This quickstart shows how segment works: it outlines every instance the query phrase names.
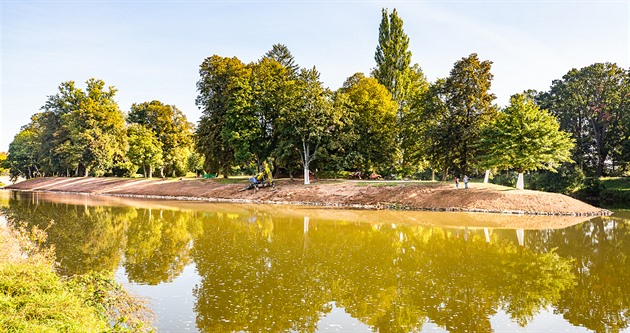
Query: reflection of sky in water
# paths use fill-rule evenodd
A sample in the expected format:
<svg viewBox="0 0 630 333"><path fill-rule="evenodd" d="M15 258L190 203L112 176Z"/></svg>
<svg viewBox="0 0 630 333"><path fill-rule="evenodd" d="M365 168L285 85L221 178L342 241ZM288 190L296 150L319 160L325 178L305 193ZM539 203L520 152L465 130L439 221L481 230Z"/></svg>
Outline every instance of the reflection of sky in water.
<svg viewBox="0 0 630 333"><path fill-rule="evenodd" d="M157 324L158 332L198 332L195 321L196 316L193 310L193 299L192 291L194 286L199 283L200 278L193 263L185 268L183 272L175 279L171 282L167 283L163 283L156 286L145 285L130 283L127 278L125 270L121 265L115 274L116 279L125 285L132 293L148 299L154 312L159 321Z"/></svg>
<svg viewBox="0 0 630 333"><path fill-rule="evenodd" d="M403 325L418 325L422 332L447 332L449 326L453 332L491 329L496 332L592 332L570 323L562 316L565 310L578 318L593 304L593 318L629 308L626 289L630 288L622 277L629 273L624 256L630 257L630 234L627 221L598 219L563 229L532 230L466 226L437 227L430 224L432 216L455 219L463 215L422 215L422 225L396 221L396 212L375 212L377 224L362 223L370 217L370 212L337 211L338 219L331 218L330 210L322 213L311 208L309 218L299 213L283 214L281 207L205 206L203 210L177 210L152 208L76 205L38 200L11 200L2 204L9 207L8 216L45 228L51 219L57 221L49 230L49 240L55 244L68 272L75 273L100 267L114 267L116 278L140 296L149 298L159 321L158 332L197 332L199 328L262 331L297 331L313 323L319 332L367 332L380 325L384 331L398 327L392 322L400 319ZM523 328L512 318L520 309L504 310L512 303L532 306L533 312ZM400 216L408 221L415 215L405 213ZM622 322L621 332L630 332ZM360 220L349 221L350 215ZM614 298L618 292L626 296ZM550 306L562 306L561 311Z"/></svg>
<svg viewBox="0 0 630 333"><path fill-rule="evenodd" d="M542 311L525 327L521 327L512 321L510 319L509 315L500 309L495 316L491 319L493 329L495 333L528 332L568 332L573 333L592 332L586 328L573 326L564 320L560 314L554 314L553 309L547 309Z"/></svg>

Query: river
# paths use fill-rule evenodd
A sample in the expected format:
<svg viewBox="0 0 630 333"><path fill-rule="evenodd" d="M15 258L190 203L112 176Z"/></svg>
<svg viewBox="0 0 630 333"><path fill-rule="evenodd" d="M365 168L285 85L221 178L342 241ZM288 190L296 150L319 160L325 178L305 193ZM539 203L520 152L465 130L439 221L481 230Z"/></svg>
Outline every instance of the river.
<svg viewBox="0 0 630 333"><path fill-rule="evenodd" d="M138 200L81 195L69 195L0 191L0 211L11 224L25 223L48 231L48 245L54 245L61 274L70 275L104 270L111 272L133 292L148 299L157 315L158 332L560 332L630 332L630 212L617 211L610 217L585 218L513 216L482 214L337 210L289 206L262 206Z"/></svg>

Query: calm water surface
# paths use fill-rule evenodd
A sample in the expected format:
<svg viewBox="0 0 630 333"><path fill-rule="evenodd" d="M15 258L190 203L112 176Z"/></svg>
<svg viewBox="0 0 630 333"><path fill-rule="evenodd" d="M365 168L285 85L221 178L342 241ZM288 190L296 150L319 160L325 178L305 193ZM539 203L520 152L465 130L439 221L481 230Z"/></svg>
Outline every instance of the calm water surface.
<svg viewBox="0 0 630 333"><path fill-rule="evenodd" d="M61 272L68 275L104 270L112 272L138 294L149 298L159 320L157 327L162 332L527 332L630 332L630 212L617 212L612 217L596 218L579 223L559 218L512 217L447 213L333 211L281 206L254 206L138 201L88 196L15 193L2 190L0 197L1 212L10 224L25 223L48 229L49 243L55 246Z"/></svg>

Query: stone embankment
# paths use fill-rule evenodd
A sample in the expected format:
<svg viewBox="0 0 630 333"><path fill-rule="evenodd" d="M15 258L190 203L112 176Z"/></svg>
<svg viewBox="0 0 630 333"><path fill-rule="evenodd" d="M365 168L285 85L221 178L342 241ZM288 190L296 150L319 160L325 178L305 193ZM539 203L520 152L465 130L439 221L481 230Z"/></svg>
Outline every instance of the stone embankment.
<svg viewBox="0 0 630 333"><path fill-rule="evenodd" d="M236 183L222 180L180 179L165 179L79 178L45 177L38 178L5 187L15 190L49 192L78 193L97 195L142 198L258 204L282 204L361 209L377 209L415 210L538 215L571 216L592 216L611 215L610 211L598 208L561 194L524 190L516 190L496 185L472 183L469 189L456 189L451 184L436 182L382 182L360 181L323 181L304 186L299 181L279 180L275 189L268 188L257 190L241 191L246 184L246 180Z"/></svg>

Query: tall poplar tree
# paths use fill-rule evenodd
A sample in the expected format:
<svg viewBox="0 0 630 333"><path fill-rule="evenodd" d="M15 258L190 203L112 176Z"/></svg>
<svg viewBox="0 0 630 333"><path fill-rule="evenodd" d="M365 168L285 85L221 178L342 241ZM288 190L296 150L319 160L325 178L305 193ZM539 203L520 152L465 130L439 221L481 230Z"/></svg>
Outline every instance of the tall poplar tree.
<svg viewBox="0 0 630 333"><path fill-rule="evenodd" d="M382 18L379 28L379 37L375 55L376 67L371 74L391 93L394 101L398 102L397 119L399 130L397 140L397 148L401 150L398 159L398 167L404 169L408 172L415 168L412 164L418 164L418 152L422 149L417 143L416 129L413 120L421 110L421 104L416 103L428 89L428 84L424 75L418 64L411 65L411 58L412 54L409 50L409 38L404 31L403 23L395 8L390 15L385 7L382 11Z"/></svg>

